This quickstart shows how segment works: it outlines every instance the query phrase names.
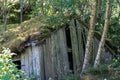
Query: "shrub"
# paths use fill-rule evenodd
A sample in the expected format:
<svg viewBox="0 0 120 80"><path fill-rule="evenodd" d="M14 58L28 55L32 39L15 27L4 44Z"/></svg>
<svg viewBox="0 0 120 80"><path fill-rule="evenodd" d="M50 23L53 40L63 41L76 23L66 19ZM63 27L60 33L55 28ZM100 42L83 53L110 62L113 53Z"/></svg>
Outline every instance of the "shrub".
<svg viewBox="0 0 120 80"><path fill-rule="evenodd" d="M100 65L100 66L95 68L93 67L89 68L87 72L93 74L94 75L101 74L105 74L109 73L108 67L105 65Z"/></svg>
<svg viewBox="0 0 120 80"><path fill-rule="evenodd" d="M16 66L12 61L12 55L16 53L11 53L10 49L8 49L4 48L2 52L0 54L0 80L26 80L22 78L22 71L18 70L16 67Z"/></svg>

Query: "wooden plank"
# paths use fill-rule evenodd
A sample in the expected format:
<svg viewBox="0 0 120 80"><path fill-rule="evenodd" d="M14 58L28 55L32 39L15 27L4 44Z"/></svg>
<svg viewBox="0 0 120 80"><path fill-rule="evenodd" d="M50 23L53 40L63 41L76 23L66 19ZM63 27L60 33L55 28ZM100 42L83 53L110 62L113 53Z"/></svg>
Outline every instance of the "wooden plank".
<svg viewBox="0 0 120 80"><path fill-rule="evenodd" d="M46 42L43 46L43 53L44 51L43 55L43 59L44 63L43 61L44 65L43 68L44 66L44 80L47 80L48 77L47 72L47 65L46 61L47 63L46 56Z"/></svg>
<svg viewBox="0 0 120 80"><path fill-rule="evenodd" d="M60 64L61 74L58 74L62 76L58 79L60 80L64 77L68 75L67 74L69 70L69 65L67 51L67 45L66 40L65 29L63 28L59 30L57 34L58 36L58 42L59 50L59 54L58 52L59 56L58 55L60 62Z"/></svg>
<svg viewBox="0 0 120 80"><path fill-rule="evenodd" d="M51 57L52 61L53 73L54 76L52 77L55 79L57 79L57 66L55 65L57 65L56 52L56 44L58 43L55 42L57 38L56 35L56 31L54 35L53 33L50 37L51 45Z"/></svg>
<svg viewBox="0 0 120 80"><path fill-rule="evenodd" d="M24 73L25 69L25 66L24 59L24 55L25 54L21 53L21 69Z"/></svg>
<svg viewBox="0 0 120 80"><path fill-rule="evenodd" d="M24 72L24 76L27 77L28 77L27 73L27 69L26 65L27 67L26 62L26 50L23 54L22 52L21 59L21 68Z"/></svg>
<svg viewBox="0 0 120 80"><path fill-rule="evenodd" d="M36 56L34 48L34 46L32 46L32 59L33 71L33 75L36 79L36 74L37 76L36 71L36 57L34 56Z"/></svg>
<svg viewBox="0 0 120 80"><path fill-rule="evenodd" d="M41 53L41 50L39 50L39 46L32 46L33 58L33 69L34 75L36 79L37 80L41 80L41 78L40 71L41 73L40 66L40 60L39 62L40 58L40 54L38 53Z"/></svg>
<svg viewBox="0 0 120 80"><path fill-rule="evenodd" d="M79 59L80 57L78 47L78 40L77 36L75 23L73 19L70 24L70 31L71 39L72 47L73 61L74 73L77 73L79 69L81 64L80 63Z"/></svg>
<svg viewBox="0 0 120 80"><path fill-rule="evenodd" d="M29 77L29 54L28 47L25 52L25 60L24 58L25 62L26 74L27 77Z"/></svg>
<svg viewBox="0 0 120 80"><path fill-rule="evenodd" d="M41 73L40 71L41 79L42 80L46 80L45 73L45 68L44 55L44 48L45 44L41 44L40 48L41 52L39 58L40 56L39 62L40 60Z"/></svg>
<svg viewBox="0 0 120 80"><path fill-rule="evenodd" d="M51 42L50 37L46 39L45 52L45 56L44 54L45 58L44 57L45 65L45 70L46 80L48 80L50 78L54 79L54 72L52 59L51 48L52 44L51 46Z"/></svg>
<svg viewBox="0 0 120 80"><path fill-rule="evenodd" d="M77 71L80 72L82 68L84 58L84 54L83 41L84 39L82 37L83 26L76 20L76 25L77 23L76 28L77 26L77 31L78 43L78 47L79 55L80 59L79 57L80 62L80 66L78 67L81 67L77 69L81 69Z"/></svg>
<svg viewBox="0 0 120 80"><path fill-rule="evenodd" d="M29 73L30 77L29 75L30 78L33 74L33 68L32 55L32 47L30 46L28 50L29 63L28 65L29 67Z"/></svg>

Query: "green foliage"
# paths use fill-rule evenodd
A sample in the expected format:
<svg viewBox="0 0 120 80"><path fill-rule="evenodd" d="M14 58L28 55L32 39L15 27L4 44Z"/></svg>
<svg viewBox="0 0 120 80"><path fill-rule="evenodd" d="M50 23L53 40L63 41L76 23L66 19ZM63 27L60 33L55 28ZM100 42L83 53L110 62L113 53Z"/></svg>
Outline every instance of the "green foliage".
<svg viewBox="0 0 120 80"><path fill-rule="evenodd" d="M60 26L66 23L69 23L67 22L71 19L69 18L67 18L71 16L76 17L72 15L79 14L78 5L76 5L80 2L79 1L71 0L51 0L53 1L49 0L51 1L47 0L43 0L45 1L39 1L34 4L37 4L33 7L33 11L32 11L35 16L38 15L36 16L41 16L45 18L43 22L46 24L50 25L52 28Z"/></svg>
<svg viewBox="0 0 120 80"><path fill-rule="evenodd" d="M108 35L107 33L108 37L107 35L108 38L115 47L116 45L119 49L120 45L120 37L119 39L120 33L120 26L119 28L120 24L120 17L119 19L120 15L119 12L120 14L120 4L118 0L110 0L111 8L111 16L109 24ZM107 0L101 0L101 4L99 5L98 6L97 13L96 18L97 16L96 23L96 31L100 32L102 35L104 23L105 19L104 15L105 16L104 12L105 14L105 4Z"/></svg>
<svg viewBox="0 0 120 80"><path fill-rule="evenodd" d="M5 49L1 52L0 57L0 80L26 80L22 78L22 75L23 73L17 69L15 64L13 63L11 58L13 54L16 54L14 53L10 53L12 52L8 49L4 48Z"/></svg>
<svg viewBox="0 0 120 80"><path fill-rule="evenodd" d="M62 79L63 80L79 80L80 76L80 74L72 74Z"/></svg>
<svg viewBox="0 0 120 80"><path fill-rule="evenodd" d="M87 72L92 74L95 75L100 74L98 75L104 74L108 74L109 72L108 67L105 65L100 65L100 66L95 68L93 67L89 68L87 71Z"/></svg>

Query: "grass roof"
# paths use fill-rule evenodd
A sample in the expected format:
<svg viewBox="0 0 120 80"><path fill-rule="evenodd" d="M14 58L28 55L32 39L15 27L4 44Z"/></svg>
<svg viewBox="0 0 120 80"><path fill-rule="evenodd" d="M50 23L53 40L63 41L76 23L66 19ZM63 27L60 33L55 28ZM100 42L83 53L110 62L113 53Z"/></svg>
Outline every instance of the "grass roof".
<svg viewBox="0 0 120 80"><path fill-rule="evenodd" d="M25 21L20 24L11 24L7 25L7 30L5 31L3 36L1 37L0 35L0 49L1 51L2 47L10 48L11 50L15 52L15 51L19 52L17 51L21 51L21 49L20 45L26 43L24 42L28 42L30 37L30 41L35 41L35 40L39 41L44 38L54 30L56 29L54 28L48 27L50 26L42 23L43 19L39 18L32 18L32 19ZM106 39L106 46L107 44L110 48L111 47L112 50L113 46L108 39L107 41ZM99 38L99 40L101 35L95 32L95 36ZM88 26L85 24L82 23L84 22L78 21L82 24L86 27Z"/></svg>
<svg viewBox="0 0 120 80"><path fill-rule="evenodd" d="M36 35L40 36L38 35L42 35L38 38L41 39L46 36L49 31L49 30L44 29L48 26L44 24L43 24L41 20L43 19L33 18L35 19L32 19L25 21L19 25L17 24L11 24L7 25L7 30L5 31L3 36L1 37L0 38L0 50L2 47L6 47L9 48L14 51L15 50L19 50L19 48L20 44L21 44L26 41L29 36L33 37L32 38L34 37L36 39L34 36Z"/></svg>

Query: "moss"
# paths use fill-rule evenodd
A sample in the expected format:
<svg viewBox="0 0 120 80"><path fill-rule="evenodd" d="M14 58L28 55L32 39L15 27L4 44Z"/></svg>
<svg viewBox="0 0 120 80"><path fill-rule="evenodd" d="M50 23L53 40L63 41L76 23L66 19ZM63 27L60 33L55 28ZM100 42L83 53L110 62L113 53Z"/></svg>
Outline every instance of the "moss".
<svg viewBox="0 0 120 80"><path fill-rule="evenodd" d="M44 31L48 29L45 29L47 25L46 25L42 23L41 22L42 19L36 18L32 18L32 19L25 21L19 25L17 24L11 24L7 25L7 30L5 31L3 36L1 37L0 38L1 39L0 42L0 49L1 47L5 47L9 48L14 51L14 48L16 50L17 48L19 50L20 43L21 44L25 41L27 40L28 36L31 36L33 39L35 35L36 37L36 32L41 32L42 34L37 35L42 37L41 38L45 37L48 32L51 32L48 30L49 31ZM38 37L34 38L37 39L37 38Z"/></svg>
<svg viewBox="0 0 120 80"><path fill-rule="evenodd" d="M89 68L87 72L93 74L93 75L102 74L108 74L109 72L108 67L105 65L100 65L100 66L95 68L93 67Z"/></svg>
<svg viewBox="0 0 120 80"><path fill-rule="evenodd" d="M120 62L115 63L117 62L112 62L108 64L102 64L98 67L97 68L91 67L87 70L82 73L81 74L80 79L78 80L105 80L103 79L112 80L120 80L120 75L119 77L120 73L120 63L119 65Z"/></svg>

